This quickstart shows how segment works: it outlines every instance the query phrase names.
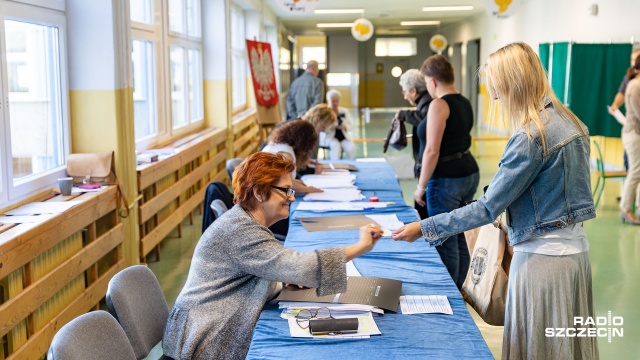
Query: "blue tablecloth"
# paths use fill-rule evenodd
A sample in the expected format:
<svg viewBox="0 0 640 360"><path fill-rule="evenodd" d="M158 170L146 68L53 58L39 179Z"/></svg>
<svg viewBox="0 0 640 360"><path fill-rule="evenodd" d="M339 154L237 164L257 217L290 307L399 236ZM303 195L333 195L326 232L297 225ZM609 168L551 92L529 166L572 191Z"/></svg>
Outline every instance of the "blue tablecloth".
<svg viewBox="0 0 640 360"><path fill-rule="evenodd" d="M248 357L252 359L298 358L309 359L390 359L415 357L434 359L493 358L478 329L467 310L464 301L435 250L424 241L419 240L413 243L397 242L383 237L372 251L354 260L354 264L363 276L383 277L402 280L402 295L448 295L454 315L432 314L403 315L399 312L395 313L388 312L374 318L382 334L368 339L307 339L290 337L287 321L280 318L280 311L276 304L268 304L262 313L255 329ZM302 251L310 251L317 248L351 245L358 240L358 230L307 232L295 217L316 216L334 216L348 214L377 214L394 213L405 223L417 221L414 209L405 205L400 187L392 168L386 163L370 163L354 162L360 170L357 174L356 184L366 197L377 196L382 201L390 201L396 203L385 208L359 212L326 212L318 213L294 210L298 204L293 204L289 231L285 246Z"/></svg>

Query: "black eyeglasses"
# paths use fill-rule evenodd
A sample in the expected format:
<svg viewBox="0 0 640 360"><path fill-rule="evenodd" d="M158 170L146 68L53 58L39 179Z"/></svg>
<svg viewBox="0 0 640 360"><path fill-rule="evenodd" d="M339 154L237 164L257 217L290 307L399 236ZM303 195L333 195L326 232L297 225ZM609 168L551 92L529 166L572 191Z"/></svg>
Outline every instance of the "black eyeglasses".
<svg viewBox="0 0 640 360"><path fill-rule="evenodd" d="M330 309L326 307L322 307L315 310L303 309L296 315L296 321L299 327L306 330L309 326L309 320L313 318L320 319L334 319L331 315Z"/></svg>
<svg viewBox="0 0 640 360"><path fill-rule="evenodd" d="M287 197L291 196L295 196L296 191L292 188L286 188L272 185L269 187L277 189L285 193Z"/></svg>

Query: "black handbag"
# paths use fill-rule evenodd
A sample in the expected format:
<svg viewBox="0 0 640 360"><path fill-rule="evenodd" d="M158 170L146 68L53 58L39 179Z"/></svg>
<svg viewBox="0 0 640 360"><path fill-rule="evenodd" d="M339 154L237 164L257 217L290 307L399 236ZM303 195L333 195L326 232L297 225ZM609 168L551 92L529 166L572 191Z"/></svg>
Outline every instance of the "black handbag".
<svg viewBox="0 0 640 360"><path fill-rule="evenodd" d="M392 121L390 128L383 147L383 153L387 153L388 145L399 151L404 149L407 145L407 135L406 128L404 122L400 121L395 117Z"/></svg>

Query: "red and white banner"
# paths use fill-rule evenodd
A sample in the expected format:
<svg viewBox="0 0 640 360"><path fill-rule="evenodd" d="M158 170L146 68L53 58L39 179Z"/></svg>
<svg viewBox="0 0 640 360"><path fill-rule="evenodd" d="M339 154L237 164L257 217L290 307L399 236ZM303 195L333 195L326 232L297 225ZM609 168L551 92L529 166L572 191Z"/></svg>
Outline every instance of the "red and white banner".
<svg viewBox="0 0 640 360"><path fill-rule="evenodd" d="M257 103L262 106L271 107L278 103L278 95L276 85L272 56L271 47L269 43L246 40L247 48L247 52L249 60L256 99Z"/></svg>

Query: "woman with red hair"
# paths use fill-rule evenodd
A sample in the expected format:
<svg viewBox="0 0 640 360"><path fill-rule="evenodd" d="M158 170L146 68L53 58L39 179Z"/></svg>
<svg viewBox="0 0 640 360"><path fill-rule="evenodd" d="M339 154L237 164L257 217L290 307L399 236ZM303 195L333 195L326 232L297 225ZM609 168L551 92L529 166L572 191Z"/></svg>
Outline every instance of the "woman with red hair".
<svg viewBox="0 0 640 360"><path fill-rule="evenodd" d="M318 296L346 292L346 262L371 250L383 232L376 224L361 227L359 240L356 244L344 247L326 248L304 253L283 247L267 227L288 216L290 203L295 200L290 173L294 170L294 163L282 155L260 152L248 156L236 169L233 176L234 200L236 205L213 223L202 236L196 247L187 280L171 311L164 331L163 348L165 356L177 359L245 358L249 348L252 333L264 304L278 293L279 282L297 284L316 288Z"/></svg>

